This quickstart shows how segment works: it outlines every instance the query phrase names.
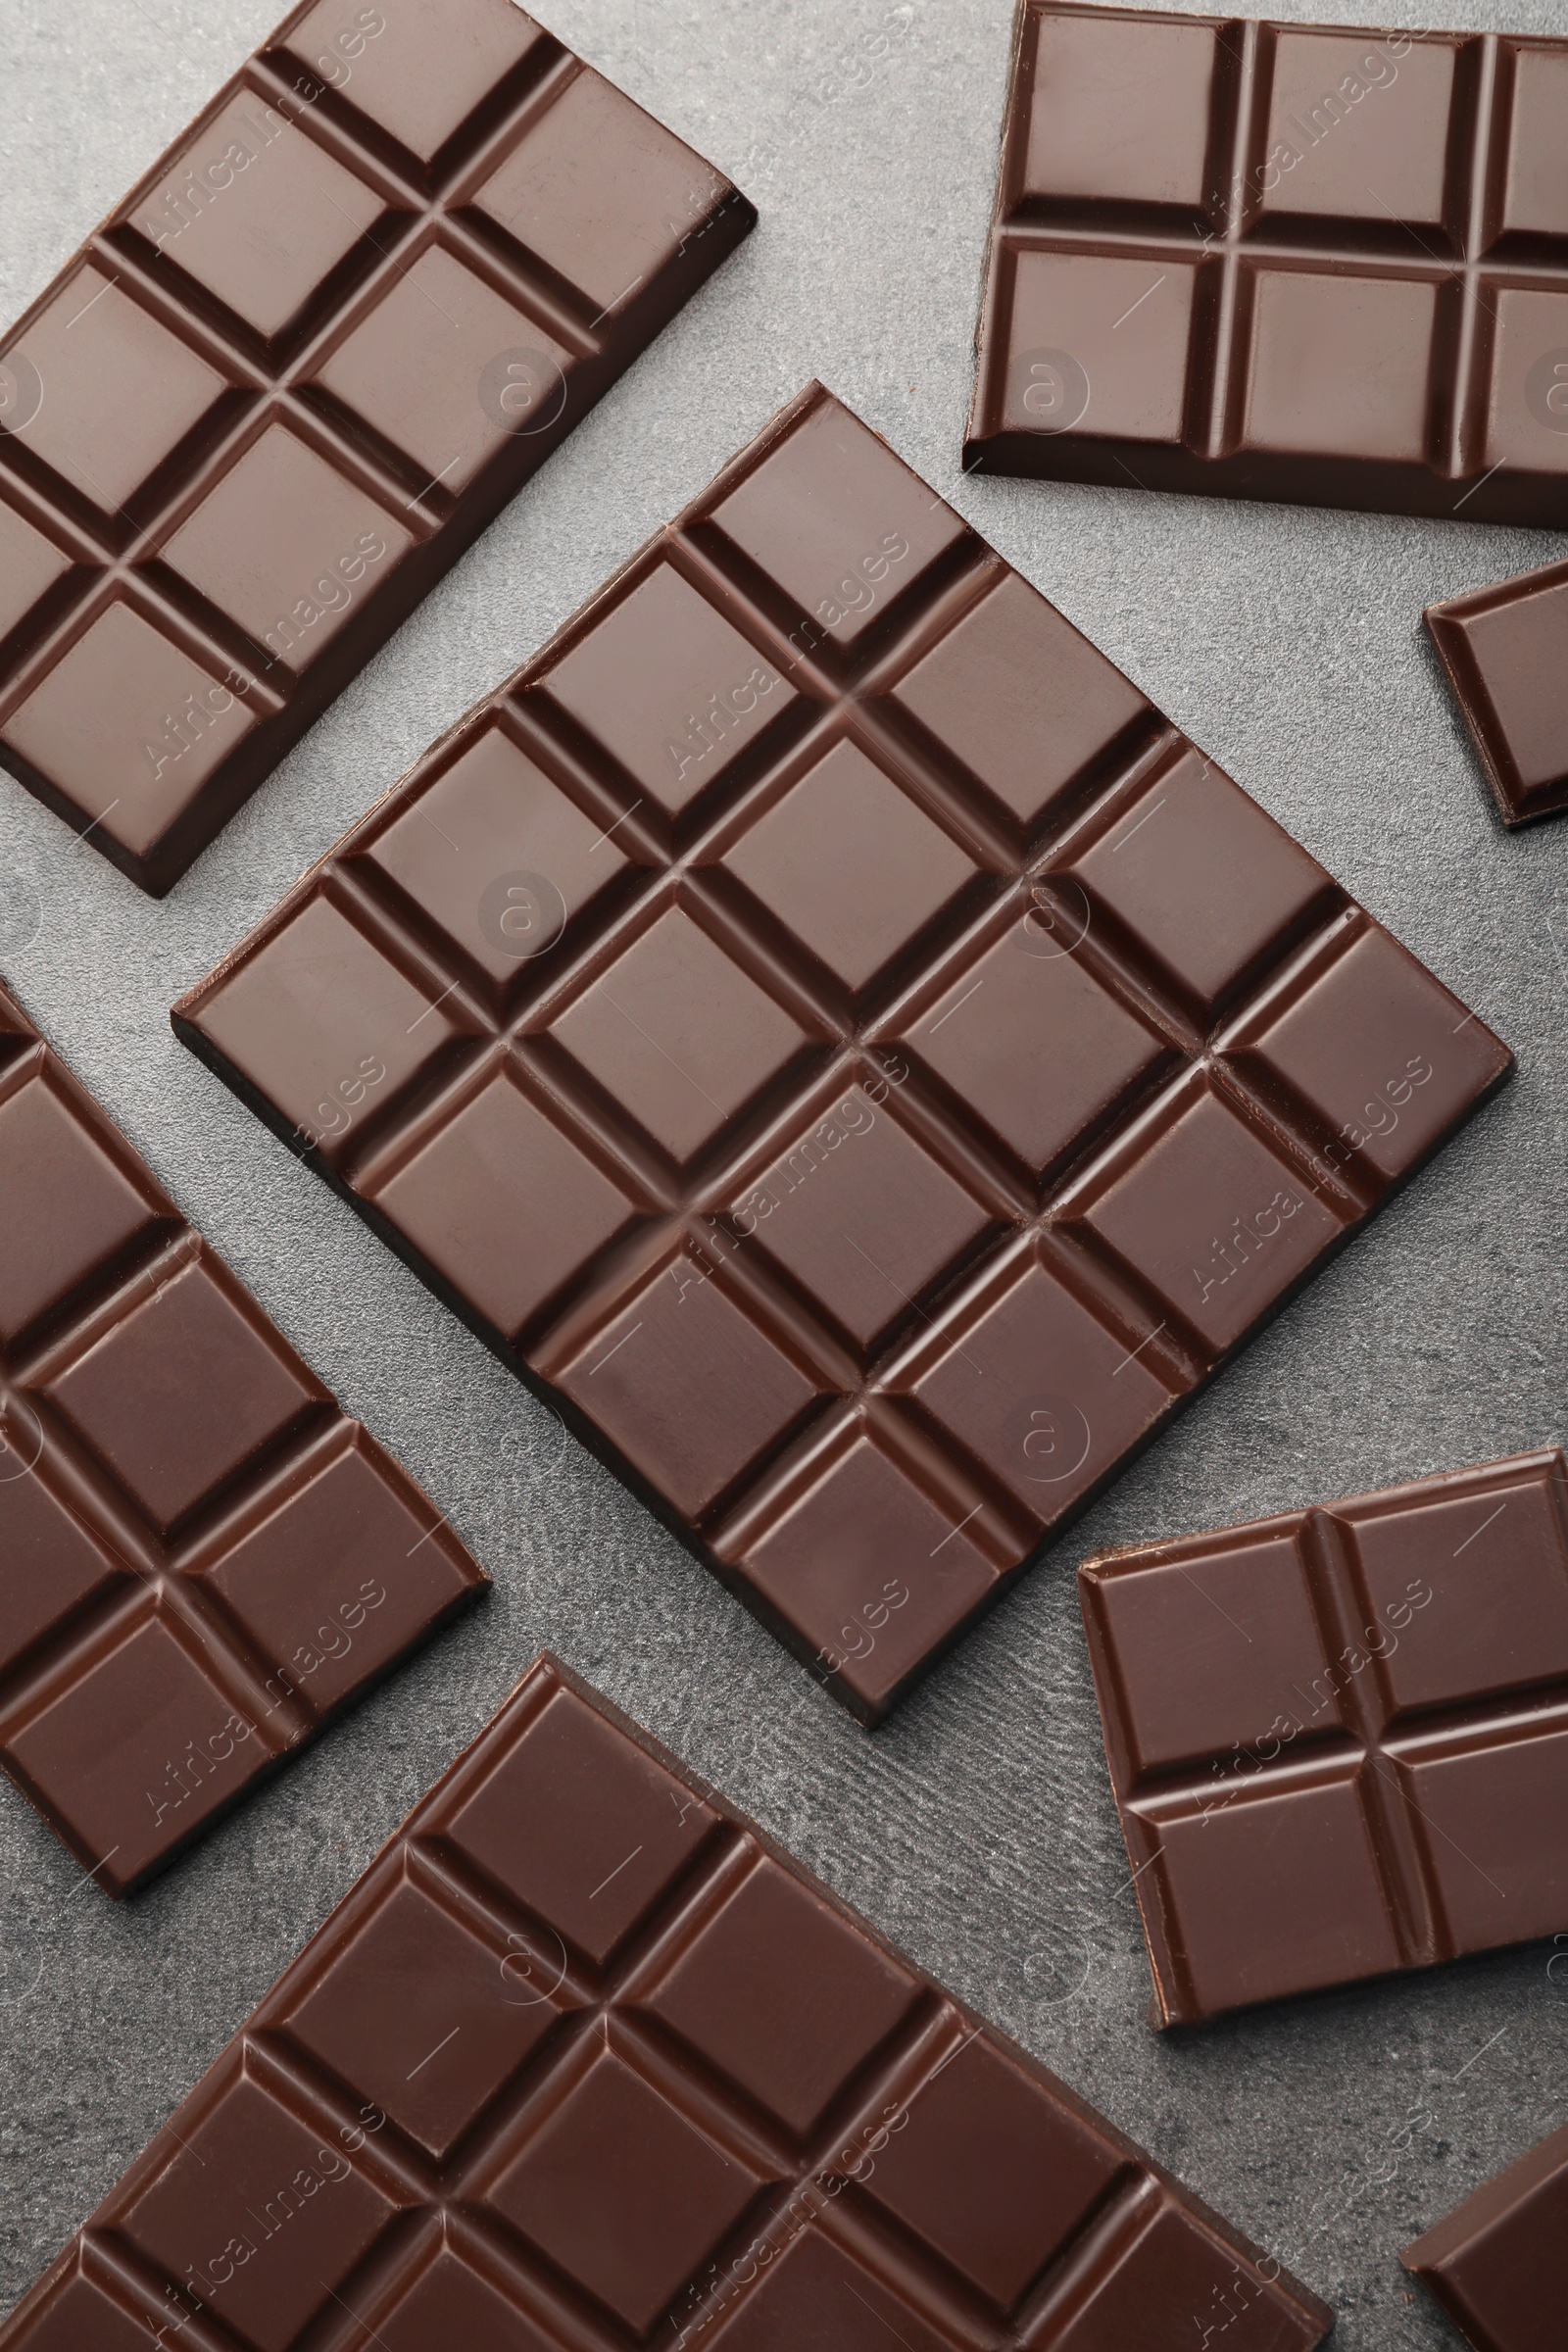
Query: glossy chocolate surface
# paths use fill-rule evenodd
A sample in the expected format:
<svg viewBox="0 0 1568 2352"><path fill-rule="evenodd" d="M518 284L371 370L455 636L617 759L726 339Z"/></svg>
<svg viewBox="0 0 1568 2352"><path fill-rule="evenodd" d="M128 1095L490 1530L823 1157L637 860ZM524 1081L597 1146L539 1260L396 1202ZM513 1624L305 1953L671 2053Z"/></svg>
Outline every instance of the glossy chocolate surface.
<svg viewBox="0 0 1568 2352"><path fill-rule="evenodd" d="M1568 563L1537 570L1427 610L1425 617L1504 822L1513 826L1568 808Z"/></svg>
<svg viewBox="0 0 1568 2352"><path fill-rule="evenodd" d="M1552 2135L1481 2188L1400 2256L1405 2269L1420 2278L1476 2352L1560 2352L1568 2307L1568 2129Z"/></svg>
<svg viewBox="0 0 1568 2352"><path fill-rule="evenodd" d="M858 2352L885 2337L921 2352L1128 2352L1129 2344L1183 2346L1223 2309L1236 2352L1309 2352L1332 2324L1329 2310L1242 2240L1056 2080L965 2012L676 1761L546 1657L378 1858L0 2335L7 2352L112 2352L135 2342L245 2345L250 2351L617 2352L642 2344L731 2352Z"/></svg>
<svg viewBox="0 0 1568 2352"><path fill-rule="evenodd" d="M1533 1454L1199 1537L1131 1548L1086 1562L1079 1582L1111 1770L1155 1981L1157 2024L1189 2023L1251 2003L1433 1964L1568 1930L1568 1862L1560 1830L1568 1805L1568 1494L1561 1451Z"/></svg>
<svg viewBox="0 0 1568 2352"><path fill-rule="evenodd" d="M0 348L0 761L147 891L165 893L293 743L748 230L756 212L720 175L507 0L306 0L86 245Z"/></svg>
<svg viewBox="0 0 1568 2352"><path fill-rule="evenodd" d="M868 430L813 387L543 652L453 733L175 1012L175 1028L606 1455L858 1715L874 1722L1021 1566L1465 1114L1509 1066L1506 1051Z"/></svg>
<svg viewBox="0 0 1568 2352"><path fill-rule="evenodd" d="M6 995L0 990L0 1763L103 1889L120 1896L144 1880L487 1583L426 1495L336 1404Z"/></svg>
<svg viewBox="0 0 1568 2352"><path fill-rule="evenodd" d="M1562 162L1568 42L1533 37L1372 30L1022 2L1004 142L965 466L997 472L1560 527L1568 520L1568 173Z"/></svg>

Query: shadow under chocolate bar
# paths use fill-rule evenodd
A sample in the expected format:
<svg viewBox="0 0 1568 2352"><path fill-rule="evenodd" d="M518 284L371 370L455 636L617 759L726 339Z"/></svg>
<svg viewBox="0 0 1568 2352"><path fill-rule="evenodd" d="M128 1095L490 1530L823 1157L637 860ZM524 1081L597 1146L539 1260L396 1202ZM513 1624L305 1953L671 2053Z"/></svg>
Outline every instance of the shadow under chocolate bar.
<svg viewBox="0 0 1568 2352"><path fill-rule="evenodd" d="M1372 30L1022 2L978 338L979 366L963 462L973 469L1108 484L1559 527L1568 524L1568 187L1559 163L1568 98L1568 41L1534 36Z"/></svg>
<svg viewBox="0 0 1568 2352"><path fill-rule="evenodd" d="M820 387L810 387L542 652L452 733L173 1013L175 1028L865 1721L873 1722L1506 1074L1508 1052L874 435Z"/></svg>
<svg viewBox="0 0 1568 2352"><path fill-rule="evenodd" d="M1110 1767L1154 1978L1156 2024L1191 2024L1245 2005L1421 1968L1568 1930L1568 1477L1560 1449L1513 1458L1209 1534L1119 1549L1085 1562L1079 1583Z"/></svg>
<svg viewBox="0 0 1568 2352"><path fill-rule="evenodd" d="M426 1495L321 1386L15 1005L0 989L0 1763L99 1886L117 1897L144 1883L489 1583Z"/></svg>
<svg viewBox="0 0 1568 2352"><path fill-rule="evenodd" d="M272 36L61 274L0 350L0 762L148 892L166 893L291 746L754 224L755 209L726 180L508 0L309 0Z"/></svg>
<svg viewBox="0 0 1568 2352"><path fill-rule="evenodd" d="M622 2352L641 2343L678 2352L863 2352L886 2339L913 2352L1110 2352L1223 2338L1232 2352L1312 2352L1334 2316L1042 2067L965 2011L674 1758L546 1655L392 1840L0 2333L3 2352L145 2352L149 2343L275 2352Z"/></svg>

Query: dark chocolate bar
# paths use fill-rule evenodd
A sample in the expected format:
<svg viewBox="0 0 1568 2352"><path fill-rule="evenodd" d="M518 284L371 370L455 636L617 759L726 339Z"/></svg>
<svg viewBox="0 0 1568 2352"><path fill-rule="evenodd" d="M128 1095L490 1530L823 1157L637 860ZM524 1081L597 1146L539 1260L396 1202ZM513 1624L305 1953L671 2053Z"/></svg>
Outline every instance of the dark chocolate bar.
<svg viewBox="0 0 1568 2352"><path fill-rule="evenodd" d="M1211 1534L1106 1553L1082 1566L1080 1588L1111 1772L1154 1977L1156 2024L1192 2023L1240 2006L1446 1961L1568 1929L1568 1493L1561 1451L1531 1454Z"/></svg>
<svg viewBox="0 0 1568 2352"><path fill-rule="evenodd" d="M1512 827L1568 807L1568 565L1560 563L1428 609L1425 617L1504 822Z"/></svg>
<svg viewBox="0 0 1568 2352"><path fill-rule="evenodd" d="M1510 1066L1507 1051L865 427L813 386L543 652L443 742L174 1013L175 1029L609 1459L863 1721L876 1721L1020 1567L1433 1149Z"/></svg>
<svg viewBox="0 0 1568 2352"><path fill-rule="evenodd" d="M1562 527L1568 523L1568 179L1561 168L1568 41L1534 36L1372 30L1022 2L1004 137L965 461L969 468L1108 484Z"/></svg>
<svg viewBox="0 0 1568 2352"><path fill-rule="evenodd" d="M0 349L0 761L144 889L165 893L288 749L755 222L755 209L720 175L508 0L305 0L67 268Z"/></svg>
<svg viewBox="0 0 1568 2352"><path fill-rule="evenodd" d="M956 2003L715 1794L553 1661L541 1658L488 1728L416 1810L0 2334L6 2352L126 2352L149 2343L275 2352L621 2352L634 2344L731 2352L858 2352L895 2338L912 2352L1105 2352L1193 2344L1223 2311L1234 2352L1309 2352L1333 2316L1053 2077Z"/></svg>
<svg viewBox="0 0 1568 2352"><path fill-rule="evenodd" d="M1556 2132L1480 2189L1400 2256L1405 2269L1420 2279L1477 2352L1561 2352L1568 2316L1568 2131Z"/></svg>
<svg viewBox="0 0 1568 2352"><path fill-rule="evenodd" d="M143 1882L488 1582L428 1498L316 1379L6 995L0 990L0 1763L101 1887L118 1896Z"/></svg>

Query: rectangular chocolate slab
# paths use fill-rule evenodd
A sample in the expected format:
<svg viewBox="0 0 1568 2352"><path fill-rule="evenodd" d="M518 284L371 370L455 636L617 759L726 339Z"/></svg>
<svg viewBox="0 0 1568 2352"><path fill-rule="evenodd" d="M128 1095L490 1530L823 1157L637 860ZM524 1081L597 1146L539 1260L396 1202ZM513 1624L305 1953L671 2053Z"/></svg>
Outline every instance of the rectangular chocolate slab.
<svg viewBox="0 0 1568 2352"><path fill-rule="evenodd" d="M0 1764L101 1887L118 1896L140 1885L489 1582L425 1495L321 1386L5 993L0 989Z"/></svg>
<svg viewBox="0 0 1568 2352"><path fill-rule="evenodd" d="M1404 2268L1420 2279L1477 2352L1561 2352L1568 2321L1568 2131L1554 2134L1482 2187L1400 2256Z"/></svg>
<svg viewBox="0 0 1568 2352"><path fill-rule="evenodd" d="M1034 1553L1471 1109L1510 1065L1507 1051L845 408L812 386L542 652L455 730L173 1014L175 1027L862 1717L875 1722Z"/></svg>
<svg viewBox="0 0 1568 2352"><path fill-rule="evenodd" d="M1110 1766L1154 1977L1156 2024L1193 2023L1244 2005L1423 1967L1568 1929L1568 1490L1561 1451L1530 1454L1210 1534L1118 1550L1085 1562L1079 1584Z"/></svg>
<svg viewBox="0 0 1568 2352"><path fill-rule="evenodd" d="M270 769L756 221L753 207L720 175L508 0L305 0L88 242L0 348L0 762L149 893L165 893Z"/></svg>
<svg viewBox="0 0 1568 2352"><path fill-rule="evenodd" d="M884 2339L925 2352L1183 2352L1223 2310L1234 2352L1309 2352L1332 2325L1331 2311L1249 2245L1061 2083L956 2002L665 1751L546 1656L388 1845L0 2334L6 2352L128 2352L149 2342L280 2352L624 2352L633 2344L741 2352L861 2352Z"/></svg>
<svg viewBox="0 0 1568 2352"><path fill-rule="evenodd" d="M1568 564L1557 564L1427 609L1425 618L1504 822L1512 827L1568 808ZM1568 360L1564 363L1565 396L1568 400Z"/></svg>
<svg viewBox="0 0 1568 2352"><path fill-rule="evenodd" d="M1568 98L1568 41L1537 37L1376 30L1022 2L978 338L979 367L964 460L969 468L1089 482L1563 527L1568 513L1568 178L1561 162Z"/></svg>

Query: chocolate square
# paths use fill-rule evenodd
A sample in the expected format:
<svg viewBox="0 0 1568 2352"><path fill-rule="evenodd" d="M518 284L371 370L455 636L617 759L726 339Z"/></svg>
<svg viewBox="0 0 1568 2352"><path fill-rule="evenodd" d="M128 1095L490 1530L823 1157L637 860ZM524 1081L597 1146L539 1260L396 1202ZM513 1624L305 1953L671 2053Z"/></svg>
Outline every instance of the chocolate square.
<svg viewBox="0 0 1568 2352"><path fill-rule="evenodd" d="M212 118L180 163L142 198L130 224L153 245L162 259L194 279L263 336L272 338L291 321L323 280L363 242L387 209L383 199L268 98L253 90L234 96Z"/></svg>

